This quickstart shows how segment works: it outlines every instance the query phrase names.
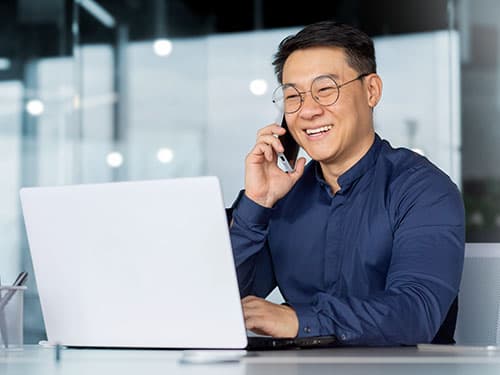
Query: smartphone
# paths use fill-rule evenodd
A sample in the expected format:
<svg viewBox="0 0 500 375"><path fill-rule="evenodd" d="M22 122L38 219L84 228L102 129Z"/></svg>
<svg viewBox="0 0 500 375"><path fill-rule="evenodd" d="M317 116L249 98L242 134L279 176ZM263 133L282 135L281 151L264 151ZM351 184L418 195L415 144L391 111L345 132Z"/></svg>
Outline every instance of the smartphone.
<svg viewBox="0 0 500 375"><path fill-rule="evenodd" d="M281 124L282 127L287 130L285 134L278 137L283 146L284 152L277 153L278 158L277 161L277 165L285 172L289 173L293 172L295 168L295 164L299 151L299 146L294 139L291 134L289 130L284 116L283 116Z"/></svg>

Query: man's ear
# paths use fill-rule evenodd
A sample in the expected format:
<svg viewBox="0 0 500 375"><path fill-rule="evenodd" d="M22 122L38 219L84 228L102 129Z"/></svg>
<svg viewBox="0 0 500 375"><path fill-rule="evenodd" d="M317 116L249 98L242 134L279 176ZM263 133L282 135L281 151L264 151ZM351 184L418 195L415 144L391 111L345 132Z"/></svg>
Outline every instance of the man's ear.
<svg viewBox="0 0 500 375"><path fill-rule="evenodd" d="M378 103L381 98L382 94L382 81L380 77L375 73L365 76L365 85L367 89L367 95L368 105L373 109Z"/></svg>

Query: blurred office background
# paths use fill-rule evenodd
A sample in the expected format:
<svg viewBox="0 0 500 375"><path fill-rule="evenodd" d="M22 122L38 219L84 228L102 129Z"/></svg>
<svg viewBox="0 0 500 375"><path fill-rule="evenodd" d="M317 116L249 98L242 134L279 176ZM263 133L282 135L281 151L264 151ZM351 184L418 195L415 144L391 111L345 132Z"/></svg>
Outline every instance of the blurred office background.
<svg viewBox="0 0 500 375"><path fill-rule="evenodd" d="M500 130L498 120L500 112L500 2L493 0L340 0L310 3L278 0L206 1L182 0L2 0L0 4L0 198L0 274L3 282L10 282L22 268L33 274L18 198L19 187L150 179L216 174L221 179L225 201L228 206L243 185L244 157L254 142L257 129L275 120L276 114L270 96L277 83L271 65L272 56L281 40L306 24L325 19L333 19L358 26L375 38L379 71L384 81L383 99L375 112L376 130L396 146L406 146L424 154L450 175L462 191L467 211L467 242L500 242ZM26 298L25 343L33 343L45 337L34 277L30 277Z"/></svg>

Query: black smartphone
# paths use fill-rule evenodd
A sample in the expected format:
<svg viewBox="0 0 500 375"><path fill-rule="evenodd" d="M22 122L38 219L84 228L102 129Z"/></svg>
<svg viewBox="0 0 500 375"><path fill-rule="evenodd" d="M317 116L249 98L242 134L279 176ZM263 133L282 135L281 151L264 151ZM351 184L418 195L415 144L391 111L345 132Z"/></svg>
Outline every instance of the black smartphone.
<svg viewBox="0 0 500 375"><path fill-rule="evenodd" d="M293 172L295 168L295 164L299 151L299 146L292 136L289 130L284 116L283 116L281 124L282 127L287 130L285 134L279 137L279 139L282 144L284 149L284 153L277 153L278 157L277 163L280 168L286 172Z"/></svg>

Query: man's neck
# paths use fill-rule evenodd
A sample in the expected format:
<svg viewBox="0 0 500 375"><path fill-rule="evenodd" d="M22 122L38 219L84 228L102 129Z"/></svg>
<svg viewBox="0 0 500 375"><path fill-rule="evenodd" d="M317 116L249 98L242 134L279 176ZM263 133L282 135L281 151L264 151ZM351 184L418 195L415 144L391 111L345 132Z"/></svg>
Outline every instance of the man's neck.
<svg viewBox="0 0 500 375"><path fill-rule="evenodd" d="M338 192L341 188L338 182L338 178L356 164L369 150L373 144L375 136L374 132L370 137L366 137L366 140L360 144L358 148L356 153L341 160L334 159L334 160L323 162L319 161L324 179L330 187L333 193L334 194Z"/></svg>

